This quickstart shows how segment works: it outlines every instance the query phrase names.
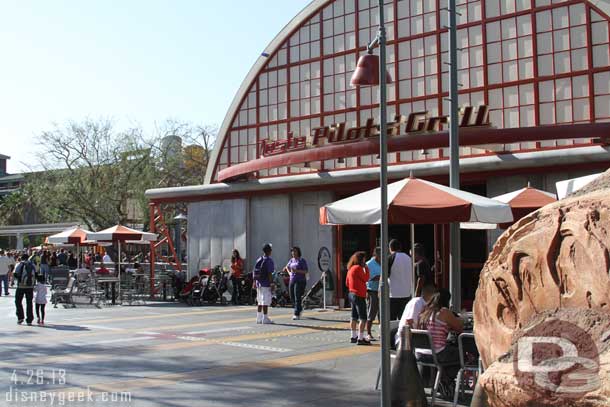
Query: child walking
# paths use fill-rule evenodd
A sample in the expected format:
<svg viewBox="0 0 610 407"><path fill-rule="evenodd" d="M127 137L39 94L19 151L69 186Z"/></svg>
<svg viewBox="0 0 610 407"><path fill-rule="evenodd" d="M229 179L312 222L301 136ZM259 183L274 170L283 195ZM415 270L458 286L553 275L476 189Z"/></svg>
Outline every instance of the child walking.
<svg viewBox="0 0 610 407"><path fill-rule="evenodd" d="M44 325L45 313L45 309L47 301L47 287L45 284L45 280L44 275L37 275L37 283L34 289L35 295L35 305L37 321L38 325Z"/></svg>

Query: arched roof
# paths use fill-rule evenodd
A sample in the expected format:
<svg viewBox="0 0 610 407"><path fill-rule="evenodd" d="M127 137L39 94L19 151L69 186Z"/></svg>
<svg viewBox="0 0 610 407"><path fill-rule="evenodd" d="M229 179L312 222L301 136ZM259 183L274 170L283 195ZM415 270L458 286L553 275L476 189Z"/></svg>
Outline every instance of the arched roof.
<svg viewBox="0 0 610 407"><path fill-rule="evenodd" d="M220 156L230 135L231 129L237 116L248 97L248 95L255 85L260 74L264 71L267 64L281 48L299 28L305 24L324 8L328 5L335 2L335 0L314 0L302 10L302 11L289 22L264 50L262 55L256 61L246 76L235 96L229 108L219 131L217 140L206 171L205 182L207 184L213 182L216 172L218 169ZM532 25L535 24L534 19L534 14L542 10L552 10L564 6L570 7L579 4L589 4L591 9L595 11L602 19L607 21L610 13L610 0L583 0L582 2L541 0L528 0L524 1L516 0L512 0L513 7L517 7L512 15L517 17L521 15L516 4L521 3L528 3L531 5L523 9L522 13L526 13L530 10L532 17ZM536 111L536 117L525 124L521 123L522 126L531 126L533 119L534 125L549 124L554 124L555 122L546 122L538 117L545 114L540 112L541 107L537 104L535 107ZM538 79L531 78L524 81L521 80L512 82L520 89L522 83L534 84L535 88L532 92L538 92ZM480 0L484 11L487 3L498 3L498 8L505 7L504 0ZM588 72L588 86L592 90L595 85L593 83L593 73ZM482 26L487 23L487 16L484 12L479 18L480 22L477 24ZM487 95L488 80L485 76L485 98L493 99L491 93ZM609 71L608 67L604 64L604 68L596 68L595 74ZM501 22L505 18L501 12L497 18L492 18L493 21ZM438 91L436 96L439 102L436 109L441 109L440 105L442 98ZM592 113L585 120L595 121L596 117ZM534 41L534 59L538 58L538 52ZM590 105L589 109L593 110L593 95L589 95L590 99ZM376 3L376 0L360 0L360 2L367 2ZM472 0L468 0L464 3L475 3L479 1ZM485 58L484 63L487 71L488 60ZM592 46L589 41L588 45L590 55ZM357 43L355 49L358 50L362 44ZM572 73L567 72L562 75L568 77ZM590 72L592 67L590 61L588 67ZM553 76L547 76L552 83ZM555 109L551 116L556 117ZM536 37L537 31L535 31L532 37ZM440 90L441 86L440 81L437 85ZM511 3L511 0L506 0L506 4ZM576 116L571 121L577 122ZM442 76L439 69L438 78ZM358 15L358 7L356 7L356 15ZM502 79L500 84L504 83L505 79ZM439 58L442 60L439 49ZM554 52L551 57L552 64ZM500 90L500 96L502 99L502 93ZM508 98L505 92L504 98ZM470 103L475 104L474 99ZM519 125L519 119L517 119L517 125ZM554 105L553 109L559 108ZM466 24L467 27L473 24ZM437 27L437 32L441 29ZM588 39L591 34L587 34ZM399 72L397 67L396 73ZM602 121L606 120L605 116ZM371 8L375 7L371 4ZM485 42L482 46L486 46Z"/></svg>
<svg viewBox="0 0 610 407"><path fill-rule="evenodd" d="M219 155L223 145L224 138L228 136L228 131L235 115L238 111L243 100L246 96L254 81L256 81L258 75L268 61L270 57L274 55L282 44L286 41L295 30L313 14L322 7L333 0L313 0L282 29L263 51L254 64L244 79L233 100L230 106L219 130L218 135L223 138L216 141L206 172L205 179L206 184L211 183Z"/></svg>

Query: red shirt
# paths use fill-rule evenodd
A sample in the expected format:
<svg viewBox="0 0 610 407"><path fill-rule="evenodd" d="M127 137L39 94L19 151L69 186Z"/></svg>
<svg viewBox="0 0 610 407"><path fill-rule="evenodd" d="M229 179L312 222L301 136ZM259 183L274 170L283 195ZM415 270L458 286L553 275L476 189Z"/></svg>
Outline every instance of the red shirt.
<svg viewBox="0 0 610 407"><path fill-rule="evenodd" d="M231 264L231 268L233 272L233 276L237 278L241 277L244 266L243 258L242 260L241 258Z"/></svg>
<svg viewBox="0 0 610 407"><path fill-rule="evenodd" d="M365 298L367 291L366 284L369 279L369 271L367 266L353 265L348 271L346 278L346 284L349 291L350 292L354 293L359 297Z"/></svg>

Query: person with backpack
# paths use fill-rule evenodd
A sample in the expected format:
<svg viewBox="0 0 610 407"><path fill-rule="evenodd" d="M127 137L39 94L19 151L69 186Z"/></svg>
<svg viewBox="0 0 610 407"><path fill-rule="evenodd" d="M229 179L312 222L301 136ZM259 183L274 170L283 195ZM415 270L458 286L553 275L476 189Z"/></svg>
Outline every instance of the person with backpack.
<svg viewBox="0 0 610 407"><path fill-rule="evenodd" d="M14 278L17 282L17 289L15 295L16 315L18 320L18 324L22 324L24 321L23 299L25 296L26 302L26 321L28 325L31 325L34 318L33 301L33 294L35 283L35 279L36 271L34 266L28 259L28 254L23 254L19 263L15 269Z"/></svg>
<svg viewBox="0 0 610 407"><path fill-rule="evenodd" d="M253 279L255 282L257 290L257 313L256 324L273 324L273 322L268 316L268 308L272 300L271 283L274 270L274 263L271 257L272 249L272 245L268 243L263 246L263 255L257 259L253 272Z"/></svg>

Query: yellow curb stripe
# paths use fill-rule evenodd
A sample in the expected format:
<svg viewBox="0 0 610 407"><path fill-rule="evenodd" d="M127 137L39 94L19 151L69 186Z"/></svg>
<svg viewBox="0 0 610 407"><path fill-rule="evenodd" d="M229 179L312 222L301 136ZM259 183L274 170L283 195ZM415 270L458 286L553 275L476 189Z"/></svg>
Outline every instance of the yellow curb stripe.
<svg viewBox="0 0 610 407"><path fill-rule="evenodd" d="M279 358L266 361L256 361L218 368L160 375L155 377L116 381L89 385L89 390L101 392L114 392L118 391L125 392L141 389L171 386L183 380L198 381L235 374L250 373L254 371L302 365L311 363L348 357L356 357L379 351L379 345L375 346L359 347L354 346ZM58 393L79 392L87 388L74 387L67 389L58 390Z"/></svg>
<svg viewBox="0 0 610 407"><path fill-rule="evenodd" d="M35 336L24 338L19 340L20 343L38 343L43 339L48 342L52 339L59 337L62 339L71 340L74 338L93 337L93 336L108 335L120 333L131 333L146 330L153 329L160 332L175 330L205 327L226 324L233 324L250 322L254 323L255 317L254 316L246 318L201 322L177 324L157 327L153 325L125 328L115 328L111 331L103 330L92 332L73 333L67 334L58 330L58 334L47 335L45 330L44 337ZM292 318L292 315L280 315L273 318L275 320L283 320ZM0 344L12 343L16 342L14 337L0 342Z"/></svg>
<svg viewBox="0 0 610 407"><path fill-rule="evenodd" d="M81 353L70 355L62 355L43 357L31 357L21 360L13 362L9 361L4 362L0 362L0 368L6 368L31 364L53 364L72 363L78 361L100 360L116 358L122 355L129 356L132 350L142 353L194 348L204 346L216 344L227 341L237 342L240 341L257 340L301 334L305 334L319 331L319 328L326 329L334 329L347 327L345 322L325 326L308 328L306 327L296 328L278 331L265 332L235 336L229 336L201 341L196 341L174 342L145 346L134 348L113 348L111 352L107 352L100 354L93 354ZM291 318L290 314L282 317Z"/></svg>

